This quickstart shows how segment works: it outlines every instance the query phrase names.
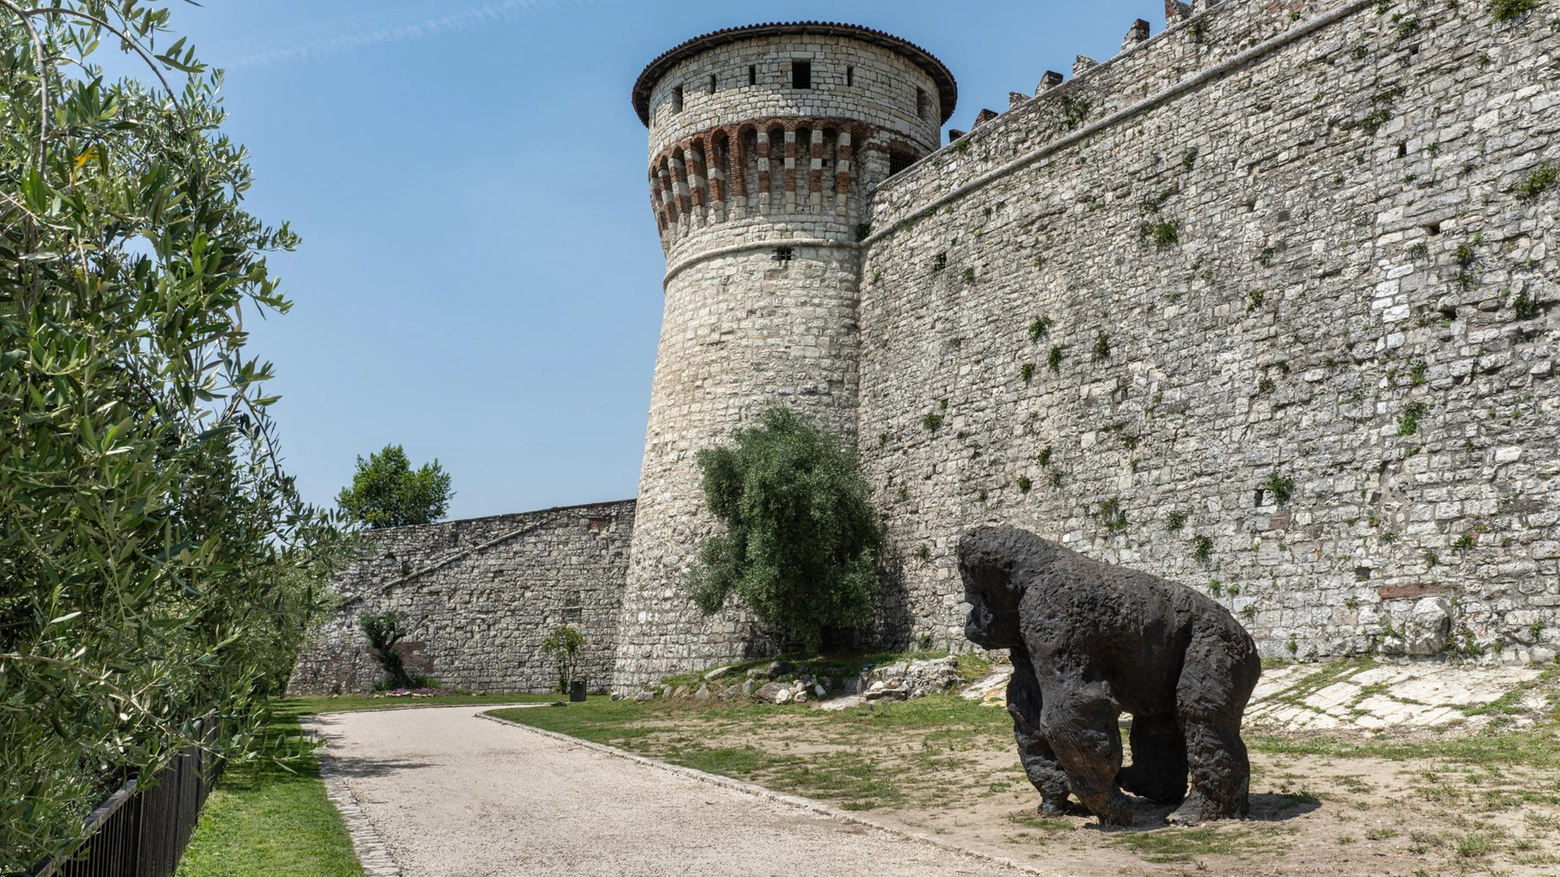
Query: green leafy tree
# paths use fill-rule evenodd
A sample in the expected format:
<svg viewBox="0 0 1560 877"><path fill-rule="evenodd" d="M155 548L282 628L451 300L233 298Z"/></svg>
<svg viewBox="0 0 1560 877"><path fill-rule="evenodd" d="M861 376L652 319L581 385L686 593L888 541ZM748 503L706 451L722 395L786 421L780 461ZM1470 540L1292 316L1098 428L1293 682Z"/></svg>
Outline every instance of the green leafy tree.
<svg viewBox="0 0 1560 877"><path fill-rule="evenodd" d="M566 624L555 627L541 645L542 651L553 659L558 677L558 691L565 694L569 693L569 688L577 670L579 652L586 642L585 637L576 629Z"/></svg>
<svg viewBox="0 0 1560 877"><path fill-rule="evenodd" d="M410 689L418 686L406 669L403 656L395 647L407 635L400 616L394 610L379 614L366 614L360 617L359 625L368 640L370 648L376 661L386 673L391 683L398 689Z"/></svg>
<svg viewBox="0 0 1560 877"><path fill-rule="evenodd" d="M214 748L231 762L274 749L260 735L268 699L281 693L309 623L327 606L326 578L349 548L333 518L303 504L278 462L277 434L263 387L273 369L248 354L242 317L290 308L267 269L265 253L295 246L290 229L265 225L242 207L251 179L244 151L222 134L218 75L209 74L182 41L168 39L169 11L144 0L62 0L42 5L0 0L0 874L23 870L75 843L85 814L130 776L148 782L175 754L203 737L195 723L213 711L224 718ZM107 78L90 55L99 45L130 52L156 85Z"/></svg>
<svg viewBox="0 0 1560 877"><path fill-rule="evenodd" d="M876 558L882 534L870 504L868 486L860 474L855 455L836 437L818 430L789 408L773 407L763 414L758 427L736 431L733 446L700 450L698 457L708 506L727 530L704 541L698 563L690 572L686 588L705 615L720 611L733 595L785 642L815 655L822 647L826 631L860 629L871 620L879 592Z"/></svg>
<svg viewBox="0 0 1560 877"><path fill-rule="evenodd" d="M437 459L414 470L401 445L388 445L365 460L358 456L352 485L338 493L338 504L349 515L375 529L432 523L444 518L453 495L450 476L443 471Z"/></svg>

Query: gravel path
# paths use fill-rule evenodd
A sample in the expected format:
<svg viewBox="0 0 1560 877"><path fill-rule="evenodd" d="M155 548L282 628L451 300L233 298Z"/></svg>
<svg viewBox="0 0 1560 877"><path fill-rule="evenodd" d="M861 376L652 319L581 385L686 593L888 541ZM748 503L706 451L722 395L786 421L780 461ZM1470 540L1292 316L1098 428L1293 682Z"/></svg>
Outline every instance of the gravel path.
<svg viewBox="0 0 1560 877"><path fill-rule="evenodd" d="M1014 875L1022 872L749 793L704 782L686 774L631 761L519 727L477 718L490 707L456 707L321 715L311 720L311 728L328 738L327 754L335 787L345 786L405 877L485 877L489 875L602 875L606 877L741 875L832 877L836 875Z"/></svg>

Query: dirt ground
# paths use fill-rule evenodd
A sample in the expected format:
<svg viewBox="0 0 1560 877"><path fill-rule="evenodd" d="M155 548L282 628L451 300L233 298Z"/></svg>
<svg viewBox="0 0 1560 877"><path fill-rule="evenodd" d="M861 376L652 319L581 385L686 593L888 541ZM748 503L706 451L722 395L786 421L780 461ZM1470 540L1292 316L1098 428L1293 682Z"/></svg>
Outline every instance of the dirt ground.
<svg viewBox="0 0 1560 877"><path fill-rule="evenodd" d="M1187 829L1163 824L1169 809L1142 800L1132 828L1102 829L1091 815L1042 820L1033 813L1038 797L1024 782L992 783L985 793L974 789L938 809L895 808L874 813L877 819L965 846L1066 873L1166 875L1197 873L1268 875L1427 875L1477 873L1550 876L1560 872L1560 808L1552 798L1560 788L1560 777L1553 772L1500 771L1370 759L1305 756L1287 758L1256 753L1250 820ZM1551 800L1543 804L1520 801L1513 792L1548 788ZM1019 765L990 759L998 773L1011 774Z"/></svg>
<svg viewBox="0 0 1560 877"><path fill-rule="evenodd" d="M1104 829L1088 814L1042 820L1034 811L1039 797L1026 781L1000 708L973 707L989 718L940 729L934 718L894 720L894 709L916 709L914 702L835 718L815 709L776 710L661 704L607 721L585 736L639 753L716 772L835 804L875 821L1057 874L1402 875L1406 877L1472 874L1552 877L1560 871L1560 743L1550 694L1542 721L1513 722L1506 732L1489 724L1372 732L1248 729L1253 767L1251 819L1190 828L1165 826L1167 808L1139 800L1136 823L1129 828Z"/></svg>

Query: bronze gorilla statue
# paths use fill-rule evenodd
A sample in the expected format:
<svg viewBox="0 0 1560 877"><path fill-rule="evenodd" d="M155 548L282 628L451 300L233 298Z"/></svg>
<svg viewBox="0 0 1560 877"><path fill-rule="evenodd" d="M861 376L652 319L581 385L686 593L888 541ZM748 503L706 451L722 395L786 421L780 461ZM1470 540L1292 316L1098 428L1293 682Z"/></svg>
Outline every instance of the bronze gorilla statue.
<svg viewBox="0 0 1560 877"><path fill-rule="evenodd" d="M1007 695L1022 763L1042 798L1041 813L1064 813L1071 793L1104 823L1130 824L1133 810L1122 789L1161 804L1181 804L1168 818L1172 823L1191 824L1212 819L1244 817L1248 813L1249 760L1239 732L1243 712L1260 675L1260 660L1254 640L1224 607L1191 589L1154 576L1094 561L1028 532L1013 527L983 527L968 532L959 543L960 571L970 608L966 638L985 649L1010 649L1014 671ZM1117 722L1122 712L1131 713L1132 766L1122 770L1123 748Z"/></svg>

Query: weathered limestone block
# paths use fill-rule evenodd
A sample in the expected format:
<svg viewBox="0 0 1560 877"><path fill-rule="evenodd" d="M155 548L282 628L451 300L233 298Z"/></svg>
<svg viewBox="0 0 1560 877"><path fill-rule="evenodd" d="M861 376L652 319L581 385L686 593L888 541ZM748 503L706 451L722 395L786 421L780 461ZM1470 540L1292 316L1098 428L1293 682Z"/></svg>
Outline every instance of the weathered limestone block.
<svg viewBox="0 0 1560 877"><path fill-rule="evenodd" d="M857 687L869 699L892 697L899 699L914 699L942 693L958 684L962 679L956 657L926 660L911 660L878 667L862 675Z"/></svg>
<svg viewBox="0 0 1560 877"><path fill-rule="evenodd" d="M1427 597L1416 602L1403 627L1403 652L1411 656L1431 656L1443 651L1450 645L1452 630L1452 607L1446 599L1441 597Z"/></svg>

